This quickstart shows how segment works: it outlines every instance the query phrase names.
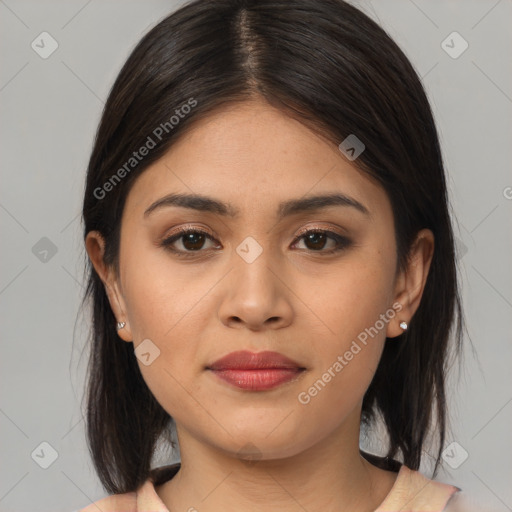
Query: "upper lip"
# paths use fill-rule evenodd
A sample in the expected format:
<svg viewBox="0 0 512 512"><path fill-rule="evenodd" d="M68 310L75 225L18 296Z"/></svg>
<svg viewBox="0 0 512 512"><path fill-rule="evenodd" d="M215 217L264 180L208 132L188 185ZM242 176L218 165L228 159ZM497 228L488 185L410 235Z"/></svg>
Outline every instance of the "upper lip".
<svg viewBox="0 0 512 512"><path fill-rule="evenodd" d="M285 356L279 353L270 351L265 351L256 353L248 351L237 351L228 354L207 366L207 369L214 370L245 370L268 369L302 369L300 364Z"/></svg>

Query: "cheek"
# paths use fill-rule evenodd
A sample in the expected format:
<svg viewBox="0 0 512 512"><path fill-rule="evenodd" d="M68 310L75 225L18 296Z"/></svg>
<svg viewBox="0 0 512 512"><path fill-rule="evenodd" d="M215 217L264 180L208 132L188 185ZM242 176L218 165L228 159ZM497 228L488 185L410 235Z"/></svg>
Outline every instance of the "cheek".
<svg viewBox="0 0 512 512"><path fill-rule="evenodd" d="M203 278L192 278L161 257L139 251L126 256L124 263L123 292L135 350L143 341L151 354L151 364L146 365L139 358L137 361L142 375L157 401L172 415L175 411L190 407L190 398L184 390L190 388L191 380L202 368L198 355L200 338L205 326L203 325L211 316L204 309L209 307L209 299L205 292L214 285L215 281L211 275Z"/></svg>
<svg viewBox="0 0 512 512"><path fill-rule="evenodd" d="M199 331L201 319L206 317L204 310L207 292L218 280L217 276L208 275L198 267L176 263L163 249L151 247L146 249L127 251L124 262L124 292L126 305L134 340L138 342L146 338L153 338L165 345L173 344L173 340L179 337L181 331L188 329L187 342L194 343L194 330Z"/></svg>
<svg viewBox="0 0 512 512"><path fill-rule="evenodd" d="M394 318L395 313L390 307L392 295L392 277L390 259L382 259L381 252L376 257L364 259L360 258L344 262L345 268L321 279L322 293L317 295L310 293L308 305L312 311L318 312L320 330L308 338L313 346L310 377L301 388L305 394L302 403L312 411L320 414L320 409L330 404L341 414L355 406L362 398L373 377L379 362L385 342L387 324Z"/></svg>
<svg viewBox="0 0 512 512"><path fill-rule="evenodd" d="M372 380L380 360L385 342L386 322L382 320L386 308L378 299L378 294L371 298L366 293L349 301L338 299L338 305L331 303L330 307L323 310L326 318L335 334L329 333L322 337L313 338L313 360L310 374L304 382L296 399L304 408L305 428L310 428L317 418L322 418L323 428L327 431L341 424L361 401Z"/></svg>
<svg viewBox="0 0 512 512"><path fill-rule="evenodd" d="M318 338L318 347L321 351L330 350L331 355L347 349L351 341L358 338L364 342L366 332L371 339L385 340L386 324L381 321L382 316L389 308L392 301L393 283L391 268L388 260L383 258L379 255L372 258L365 258L358 256L342 262L338 269L318 278L316 285L320 292L314 293L307 289L313 283L304 281L304 288L298 292L299 297L307 297L305 302L311 311L317 313L315 323L319 323L321 329L325 335Z"/></svg>

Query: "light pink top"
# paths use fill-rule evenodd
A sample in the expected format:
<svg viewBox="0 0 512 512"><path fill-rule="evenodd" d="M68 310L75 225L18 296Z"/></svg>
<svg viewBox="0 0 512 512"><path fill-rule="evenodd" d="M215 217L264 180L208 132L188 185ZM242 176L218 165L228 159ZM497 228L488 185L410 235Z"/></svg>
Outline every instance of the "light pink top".
<svg viewBox="0 0 512 512"><path fill-rule="evenodd" d="M402 465L394 484L387 496L375 512L435 512L448 511L447 504L454 493L461 491L457 487L428 479L418 471L414 471ZM127 493L108 496L78 511L78 512L170 512L157 494L152 480L150 478L136 491Z"/></svg>

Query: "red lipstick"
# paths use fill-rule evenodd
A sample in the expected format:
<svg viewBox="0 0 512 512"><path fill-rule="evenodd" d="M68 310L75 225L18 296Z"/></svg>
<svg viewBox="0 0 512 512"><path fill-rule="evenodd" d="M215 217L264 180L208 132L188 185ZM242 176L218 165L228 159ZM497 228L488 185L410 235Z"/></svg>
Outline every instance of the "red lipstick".
<svg viewBox="0 0 512 512"><path fill-rule="evenodd" d="M268 390L276 387L297 377L305 368L301 367L298 363L276 352L267 351L255 353L247 351L239 351L231 353L209 365L207 369L211 371L218 377L236 387L247 390L256 391Z"/></svg>

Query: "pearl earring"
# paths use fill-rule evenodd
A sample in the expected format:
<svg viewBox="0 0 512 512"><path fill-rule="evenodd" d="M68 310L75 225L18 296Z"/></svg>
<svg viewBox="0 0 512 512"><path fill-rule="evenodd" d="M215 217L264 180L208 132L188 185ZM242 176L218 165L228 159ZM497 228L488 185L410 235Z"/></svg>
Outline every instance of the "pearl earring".
<svg viewBox="0 0 512 512"><path fill-rule="evenodd" d="M408 329L408 325L405 321L401 321L403 322L399 322L401 323L399 324L401 328L405 331Z"/></svg>

